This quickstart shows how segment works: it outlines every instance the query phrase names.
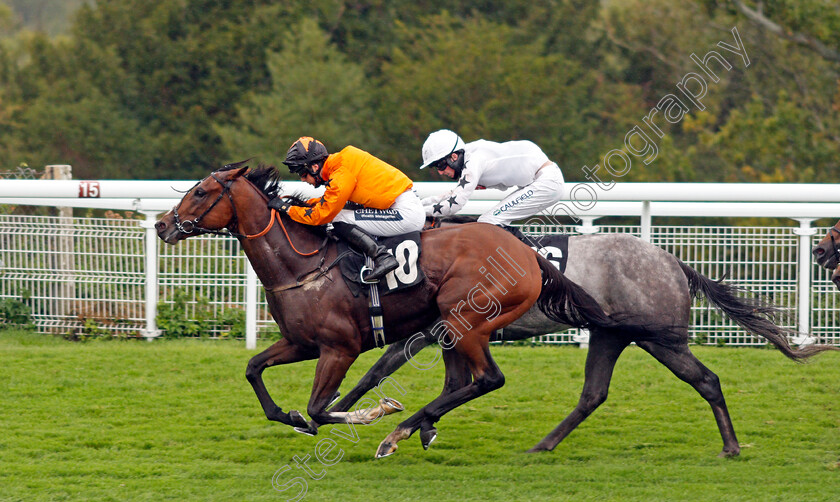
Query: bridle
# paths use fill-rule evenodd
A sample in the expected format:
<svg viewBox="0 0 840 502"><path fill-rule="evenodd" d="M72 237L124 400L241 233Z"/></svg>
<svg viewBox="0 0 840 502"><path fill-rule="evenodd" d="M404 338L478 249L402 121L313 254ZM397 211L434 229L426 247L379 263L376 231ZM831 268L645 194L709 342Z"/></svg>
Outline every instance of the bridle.
<svg viewBox="0 0 840 502"><path fill-rule="evenodd" d="M223 187L215 201L202 213L194 219L182 221L178 213L178 209L183 201L183 198L173 210L175 227L184 234L207 234L231 236L239 238L253 239L264 236L273 226L275 220L279 221L285 236L293 250L300 256L312 256L324 250L330 237L326 237L320 246L312 252L304 253L299 251L294 245L278 212L272 208L267 226L259 233L250 235L233 232L227 227L222 231L203 227L199 225L202 219L227 195L232 207L233 217L227 226L236 226L238 222L236 207L233 201L230 189L233 183L237 178L224 182L216 177L215 172L209 175ZM186 193L188 194L205 180L200 180Z"/></svg>
<svg viewBox="0 0 840 502"><path fill-rule="evenodd" d="M840 230L837 229L835 225L829 228L828 233L832 243L833 256L831 257L840 262L840 246L838 246L838 242L835 238L835 233L840 240Z"/></svg>
<svg viewBox="0 0 840 502"><path fill-rule="evenodd" d="M225 228L226 232L202 227L199 224L204 217L211 211L226 194L231 203L233 214L232 222L236 224L237 220L236 208L230 192L230 188L235 179L224 182L218 179L214 172L209 175L223 187L216 200L201 214L192 220L181 221L178 211L183 199L178 203L173 210L175 227L181 232L185 234L206 234L243 236L232 232L227 228ZM188 194L205 180L201 180L194 185L187 193Z"/></svg>
<svg viewBox="0 0 840 502"><path fill-rule="evenodd" d="M204 212L194 219L182 221L178 213L178 209L183 199L173 210L175 227L181 232L187 234L201 234L228 235L239 238L252 239L261 237L268 233L273 226L275 220L279 222L286 238L294 252L303 257L307 257L319 254L327 247L330 237L326 236L318 248L308 253L302 253L295 247L278 211L271 207L269 221L261 232L252 235L235 233L225 226L225 232L200 226L201 221L219 202L226 194L232 206L233 216L228 226L233 226L238 223L236 208L231 195L231 187L236 178L224 182L215 176L215 172L209 175L224 188L216 199ZM293 283L274 287L266 290L267 293L278 294L284 291L297 288L314 281L325 275L343 259L353 253L348 249L337 256L329 265L325 266L327 256L325 252L320 258L317 267L307 272L300 274ZM188 194L205 180L201 180L189 190Z"/></svg>

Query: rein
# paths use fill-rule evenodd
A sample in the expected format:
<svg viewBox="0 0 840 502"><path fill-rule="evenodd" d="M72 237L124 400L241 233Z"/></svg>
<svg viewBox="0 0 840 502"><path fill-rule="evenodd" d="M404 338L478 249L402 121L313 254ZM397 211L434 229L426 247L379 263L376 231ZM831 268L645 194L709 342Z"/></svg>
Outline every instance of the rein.
<svg viewBox="0 0 840 502"><path fill-rule="evenodd" d="M199 226L200 221L215 207L226 194L230 201L233 212L232 223L239 224L235 205L230 192L231 185L236 179L223 182L216 177L214 172L209 175L224 188L216 199L202 214L191 220L182 221L178 213L181 202L173 209L175 226L181 232L187 234L200 234L229 235L249 239L253 239L261 237L268 233L273 226L275 219L279 221L284 234L292 249L299 255L304 257L315 255L324 249L329 239L328 235L319 247L309 253L303 253L295 247L278 211L272 208L267 226L259 233L251 235L235 233L226 228L226 232ZM186 193L190 192L204 180L197 183Z"/></svg>
<svg viewBox="0 0 840 502"><path fill-rule="evenodd" d="M179 203L173 210L175 225L179 231L189 234L202 234L229 235L250 240L262 237L268 233L273 227L275 220L279 222L285 236L293 251L299 255L305 257L316 255L325 249L329 241L329 235L325 236L324 240L315 250L305 253L298 250L292 241L278 210L271 208L269 221L264 229L256 234L241 234L230 231L229 228L225 228L226 232L199 226L201 221L218 203L226 194L231 203L233 213L232 226L238 223L236 208L230 192L231 186L235 179L223 183L211 172L212 178L222 185L223 189L214 202L199 216L191 220L182 221L178 213ZM318 265L315 269L304 273L297 277L294 283L267 289L266 292L277 293L296 288L312 282L324 276L343 259L353 253L348 250L339 255L325 268L326 255L322 256ZM200 184L203 180L192 187L188 193Z"/></svg>
<svg viewBox="0 0 840 502"><path fill-rule="evenodd" d="M311 252L305 253L299 251L293 243L287 231L278 211L272 208L270 215L269 222L265 228L259 233L251 235L241 235L246 238L251 239L258 238L264 236L273 226L275 219L279 222L288 241L292 249L300 256L311 256L321 251L326 245L329 238L325 237L324 241L318 248Z"/></svg>

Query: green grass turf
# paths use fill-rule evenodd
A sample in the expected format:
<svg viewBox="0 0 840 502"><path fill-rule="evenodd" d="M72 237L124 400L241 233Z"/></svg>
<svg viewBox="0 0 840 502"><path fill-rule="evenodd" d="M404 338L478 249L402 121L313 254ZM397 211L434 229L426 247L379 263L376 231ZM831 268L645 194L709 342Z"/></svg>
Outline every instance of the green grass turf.
<svg viewBox="0 0 840 502"><path fill-rule="evenodd" d="M698 357L720 377L743 453L737 459L717 459L722 443L709 407L692 389L635 346L620 358L608 401L551 453L522 453L555 427L576 403L583 380L584 351L574 347L494 347L493 353L508 380L504 388L456 409L438 423L439 436L429 451L423 451L417 434L401 443L396 455L376 461L373 456L379 442L408 414L390 416L373 425L355 427L360 439L355 444L329 432L338 426L324 426L316 437L302 436L288 427L267 421L243 373L251 353L239 342L189 340L71 343L45 335L0 331L0 500L201 500L274 501L291 499L297 488L281 493L272 487L272 476L287 464L293 468L277 476L278 487L299 475L307 480L306 500L468 501L475 500L583 500L840 501L840 353L827 353L802 366L772 350L693 347ZM315 364L310 362L268 369L264 374L270 392L282 408L305 410ZM411 414L440 392L443 364L425 372L407 365L393 376L406 390L399 398ZM313 456L317 443L331 437L337 445L327 458L343 453L339 462L326 467L309 458L316 480L294 466L293 457ZM345 382L346 391L381 353L377 350L362 355Z"/></svg>

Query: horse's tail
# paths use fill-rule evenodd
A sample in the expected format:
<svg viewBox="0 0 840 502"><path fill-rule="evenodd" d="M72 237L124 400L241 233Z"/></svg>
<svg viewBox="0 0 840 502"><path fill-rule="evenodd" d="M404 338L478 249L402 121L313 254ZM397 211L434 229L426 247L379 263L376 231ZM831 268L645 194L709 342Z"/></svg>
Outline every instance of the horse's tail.
<svg viewBox="0 0 840 502"><path fill-rule="evenodd" d="M543 287L537 302L538 308L548 317L555 322L575 327L588 329L597 328L614 330L637 341L647 340L665 344L669 343L667 333L673 330L671 326L655 326L633 322L633 316L620 313L607 314L593 297L588 294L582 287L573 282L564 275L549 261L537 253L537 258L543 280Z"/></svg>
<svg viewBox="0 0 840 502"><path fill-rule="evenodd" d="M697 298L701 292L712 305L719 309L750 333L761 336L777 347L782 353L793 360L801 362L818 353L828 350L840 350L840 348L827 345L810 345L796 349L790 346L788 338L800 334L795 330L781 327L776 324L775 317L780 311L779 307L753 296L737 296L737 293L752 294L747 290L732 285L723 283L723 279L716 281L705 276L678 259L677 260L688 280L691 296Z"/></svg>

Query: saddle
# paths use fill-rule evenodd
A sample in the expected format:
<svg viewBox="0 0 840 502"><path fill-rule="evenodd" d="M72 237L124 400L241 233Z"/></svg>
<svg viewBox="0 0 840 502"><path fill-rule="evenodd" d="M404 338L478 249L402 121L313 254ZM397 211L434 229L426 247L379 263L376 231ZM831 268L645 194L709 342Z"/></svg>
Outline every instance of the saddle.
<svg viewBox="0 0 840 502"><path fill-rule="evenodd" d="M339 256L344 256L339 265L341 274L354 297L364 294L368 297L368 307L376 347L384 348L385 344L384 324L380 296L410 288L422 282L425 276L418 262L420 254L420 231L391 237L376 239L378 243L386 248L398 261L399 267L387 274L377 282L370 283L362 280L363 271L373 267L373 260L353 248L343 240L339 240L337 244Z"/></svg>
<svg viewBox="0 0 840 502"><path fill-rule="evenodd" d="M400 266L395 270L389 273L377 284L379 293L383 296L412 287L422 282L425 276L419 265L419 258L421 250L420 231L396 236L384 238L377 238L377 242L385 247L397 258ZM367 296L369 292L368 283L363 283L361 276L362 269L365 265L365 256L340 239L337 243L339 255L347 253L347 257L340 261L340 269L343 277L354 297L364 294Z"/></svg>

